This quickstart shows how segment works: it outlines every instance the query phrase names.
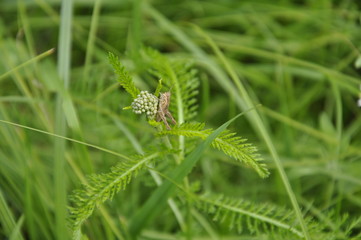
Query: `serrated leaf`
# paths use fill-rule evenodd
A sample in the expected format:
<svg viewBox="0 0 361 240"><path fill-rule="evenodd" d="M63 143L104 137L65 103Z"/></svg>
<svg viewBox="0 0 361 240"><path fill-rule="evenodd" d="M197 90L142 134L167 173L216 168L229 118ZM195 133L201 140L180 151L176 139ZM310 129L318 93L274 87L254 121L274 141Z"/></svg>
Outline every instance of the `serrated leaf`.
<svg viewBox="0 0 361 240"><path fill-rule="evenodd" d="M222 151L227 155L233 158L250 166L262 177L267 177L269 174L265 164L261 162L262 160L257 152L257 148L252 145L253 144L246 143L245 144L246 140L227 130L224 130L218 137L214 139L212 143L212 147ZM185 123L180 125L173 127L173 129L160 131L156 134L157 136L170 135L178 135L189 137L199 137L203 139L207 138L213 131L212 129L204 129L205 124L199 123Z"/></svg>
<svg viewBox="0 0 361 240"><path fill-rule="evenodd" d="M132 238L135 239L146 225L149 223L164 206L169 196L175 191L176 187L173 182L180 183L183 178L189 174L189 173L212 142L219 134L227 128L229 124L239 117L245 113L241 113L224 124L211 133L194 151L185 158L183 162L168 175L168 178L173 180L165 180L162 185L155 190L152 195L130 221L129 229L129 233Z"/></svg>
<svg viewBox="0 0 361 240"><path fill-rule="evenodd" d="M240 199L230 198L219 195L205 194L201 196L197 196L196 207L202 211L210 214L213 216L213 220L221 222L225 222L227 219L230 228L237 228L239 232L243 230L243 223L247 228L249 232L256 233L262 231L268 232L277 227L278 231L288 232L299 238L303 238L303 235L299 227L297 229L292 223L297 222L295 214L288 210L268 204L258 204ZM287 219L283 217L287 215Z"/></svg>
<svg viewBox="0 0 361 240"><path fill-rule="evenodd" d="M74 191L70 198L71 202L73 202L73 207L69 208L70 213L69 220L73 233L73 239L79 240L82 236L81 231L81 227L83 223L93 212L98 206L107 200L112 199L115 194L121 190L125 189L133 177L137 175L139 171L145 169L148 164L161 154L157 152L143 156L139 156L130 161L122 162L117 165L118 166L113 167L109 173L101 174L96 174L88 176L88 183L80 188Z"/></svg>
<svg viewBox="0 0 361 240"><path fill-rule="evenodd" d="M119 60L119 58L113 54L114 53L109 52L108 57L109 61L112 65L117 76L117 79L121 86L131 95L134 100L140 92L140 91L135 85L130 75L126 70Z"/></svg>
<svg viewBox="0 0 361 240"><path fill-rule="evenodd" d="M171 103L169 107L171 113L177 119L181 118L182 122L186 122L193 119L195 117L198 108L196 95L198 95L199 80L196 76L198 71L192 68L192 64L187 61L178 59L173 61L170 60L155 50L150 48L143 49L143 53L147 59L151 68L149 72L158 78L162 79L162 83L172 92Z"/></svg>

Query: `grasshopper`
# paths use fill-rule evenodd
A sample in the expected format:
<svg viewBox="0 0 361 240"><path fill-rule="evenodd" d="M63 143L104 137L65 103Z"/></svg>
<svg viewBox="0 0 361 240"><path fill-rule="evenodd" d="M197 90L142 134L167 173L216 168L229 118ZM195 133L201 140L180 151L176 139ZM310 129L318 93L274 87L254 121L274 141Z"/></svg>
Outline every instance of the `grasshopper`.
<svg viewBox="0 0 361 240"><path fill-rule="evenodd" d="M176 122L172 115L169 111L170 99L171 94L170 92L166 92L164 93L160 93L158 109L156 117L156 121L161 122L159 121L163 121L166 126L167 130L169 130L171 129L167 121L166 117L170 118L173 124L176 124Z"/></svg>

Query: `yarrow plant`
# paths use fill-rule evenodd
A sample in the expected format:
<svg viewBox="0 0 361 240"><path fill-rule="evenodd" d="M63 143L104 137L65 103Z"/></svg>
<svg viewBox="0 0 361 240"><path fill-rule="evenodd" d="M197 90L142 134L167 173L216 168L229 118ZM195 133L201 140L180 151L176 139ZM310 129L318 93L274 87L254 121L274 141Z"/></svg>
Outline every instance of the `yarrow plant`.
<svg viewBox="0 0 361 240"><path fill-rule="evenodd" d="M88 183L75 191L71 197L72 205L70 209L69 221L73 235L73 239L81 239L86 236L81 230L83 224L103 202L113 198L116 193L127 188L128 184L141 172L148 171L158 186L152 193L147 201L136 209L134 214L128 217L127 224L123 238L136 239L142 231L167 204L176 217L176 222L181 226L179 231L190 231L193 225L189 223L184 223L185 219L200 219L198 211L213 216L213 220L227 223L230 228L234 228L239 232L246 231L250 234L257 234L265 232L276 239L280 236L284 239L304 239L303 233L294 212L268 204L259 204L243 200L226 197L221 193L208 192L198 193L200 188L193 188L188 175L209 146L219 150L235 161L253 169L263 178L267 177L269 173L258 152L256 147L234 133L225 128L241 114L216 129L205 128L205 124L193 121L197 111L197 98L199 82L196 72L188 62L180 60L170 60L158 52L152 49L144 49L142 53L145 62L149 67L149 72L159 81L154 94L136 87L130 75L114 54L109 53L109 60L113 67L118 80L120 84L132 98L131 105L123 109L130 109L136 114L145 114L150 125L156 127L155 137L160 140L151 143L145 154L130 156L124 161L113 167L109 173L98 174L89 176ZM322 228L308 219L309 229L321 236ZM161 159L167 159L176 162L166 167ZM163 87L168 88L167 92L160 92ZM162 167L158 169L156 164L161 162ZM184 211L181 209L186 209L186 216L182 216ZM172 127L168 124L169 119L173 123ZM175 96L171 98L170 88ZM208 220L202 219L202 225Z"/></svg>
<svg viewBox="0 0 361 240"><path fill-rule="evenodd" d="M154 95L150 93L147 92L149 91L142 91L138 94L136 99L132 102L131 107L134 113L139 114L145 113L149 119L154 119L157 113L158 105L158 98Z"/></svg>

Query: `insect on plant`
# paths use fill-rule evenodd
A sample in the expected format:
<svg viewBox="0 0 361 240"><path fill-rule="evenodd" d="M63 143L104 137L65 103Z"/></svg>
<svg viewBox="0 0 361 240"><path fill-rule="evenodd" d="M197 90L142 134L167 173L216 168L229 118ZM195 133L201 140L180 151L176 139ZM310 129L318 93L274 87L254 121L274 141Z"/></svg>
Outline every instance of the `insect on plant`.
<svg viewBox="0 0 361 240"><path fill-rule="evenodd" d="M166 127L169 131L171 129L167 121L166 117L169 117L173 124L176 124L176 122L169 110L170 100L171 94L169 90L168 92L162 93L160 93L158 108L156 117L156 121L158 122L163 121L166 126Z"/></svg>
<svg viewBox="0 0 361 240"><path fill-rule="evenodd" d="M93 211L106 201L113 199L114 195L125 188L140 172L149 170L166 171L172 177L154 189L153 193L146 202L137 209L134 208L137 212L128 216L130 224L125 233L133 239L138 239L146 225L150 224L160 209L165 207L170 196L185 198L190 197L189 201L173 202L177 212L183 209L187 212L187 208L193 208L204 214L211 215L209 219L221 220L229 224L229 229L236 228L240 234L244 225L248 227L250 233L259 234L268 233L286 239L307 239L302 229L310 229L310 239L335 239L332 232L328 235L324 226L305 215L305 226L293 223L298 222L297 214L293 211L269 204L257 203L245 199L225 196L221 193L213 192L198 193L182 185L183 178L192 183L188 177L192 169L198 162L208 146L219 150L232 159L236 163L242 163L254 169L259 176L265 179L269 174L267 167L257 150L257 148L235 133L225 128L241 114L225 123L217 129L205 128L205 123L195 122L193 118L196 109L194 105L198 80L189 65L178 62L173 63L155 51L148 50L154 73L160 78L154 93L138 89L135 85L130 75L114 54L109 53L109 61L113 66L120 84L131 96L133 100L130 106L122 109L130 109L136 114L145 114L151 126L157 126L163 122L165 126L155 128L155 137L165 137L160 141L150 141L148 150L141 154L127 157L127 161L120 161L106 173L90 175L88 182L79 189L75 191L71 198L70 214L69 221L74 240L80 240L87 237L82 232L82 227ZM168 71L174 73L177 96L177 103L178 116L183 116L182 123L171 129L170 124L177 124L169 109L171 96L171 89L161 93L162 79L166 79L166 86L170 87L170 82L167 76ZM161 170L157 169L159 161L163 161L164 159L176 161L177 165L172 164L162 165ZM195 143L196 138L204 140L188 153L188 146ZM178 144L160 147L160 143L165 145L165 141ZM170 137L172 136L183 136L184 138ZM178 191L173 191L179 186L181 186ZM191 142L187 142L188 138L192 138ZM179 224L174 220L174 224Z"/></svg>

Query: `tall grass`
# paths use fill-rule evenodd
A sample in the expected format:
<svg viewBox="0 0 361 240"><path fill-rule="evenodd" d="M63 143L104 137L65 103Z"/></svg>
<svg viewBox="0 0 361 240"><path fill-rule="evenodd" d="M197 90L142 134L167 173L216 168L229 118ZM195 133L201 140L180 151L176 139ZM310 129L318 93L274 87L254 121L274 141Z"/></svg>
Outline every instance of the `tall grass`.
<svg viewBox="0 0 361 240"><path fill-rule="evenodd" d="M171 59L185 58L195 63L201 81L198 120L215 128L249 107L262 104L258 111L237 119L230 128L257 145L271 172L270 178L260 179L252 172L213 150L206 151L197 167L188 177L189 183L201 180L202 190L222 193L228 197L245 198L254 203L270 203L294 210L303 228L302 235L309 240L305 215L322 224L338 239L359 239L361 223L352 221L360 216L361 164L361 115L357 103L360 92L360 67L354 64L360 56L360 2L347 0L333 1L225 1L68 1L21 0L0 2L0 239L69 239L71 235L66 224L68 195L87 180L86 175L107 172L110 167L134 154L142 154L144 150L155 138L153 128L147 125L145 119L121 109L131 103L130 97L117 86L112 68L106 59L109 51L119 55L140 89L149 90L156 87L147 77L139 52L142 45L156 48ZM140 239L267 239L271 237L261 233L254 235L246 230L241 234L227 228L227 223L216 225L208 215L203 215L189 206L184 212L176 207L184 199L171 199L164 211L158 214L142 233ZM134 179L128 188L115 196L113 200L100 207L85 224L83 230L90 239L126 239L128 228L141 224L134 215L145 203L155 186L150 177L144 174ZM154 178L165 178L161 174L152 172ZM351 225L353 231L347 236L348 229Z"/></svg>

